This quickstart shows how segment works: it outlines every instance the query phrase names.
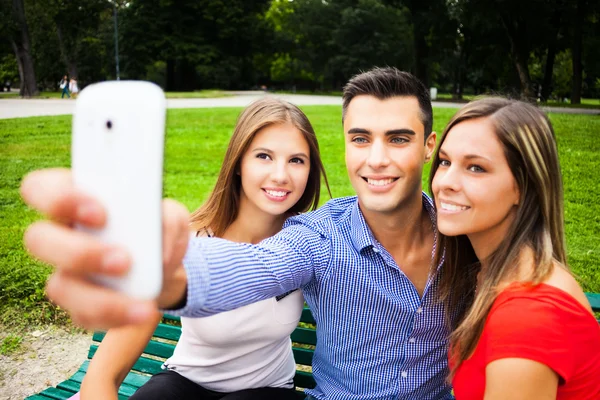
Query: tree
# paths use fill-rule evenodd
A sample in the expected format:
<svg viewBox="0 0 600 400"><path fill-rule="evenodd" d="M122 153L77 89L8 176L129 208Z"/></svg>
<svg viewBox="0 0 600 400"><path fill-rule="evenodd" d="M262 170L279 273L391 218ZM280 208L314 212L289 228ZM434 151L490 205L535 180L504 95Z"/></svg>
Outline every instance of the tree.
<svg viewBox="0 0 600 400"><path fill-rule="evenodd" d="M571 104L581 104L581 97L583 74L582 56L583 36L583 27L586 4L586 0L577 0L577 5L574 22L574 29L572 53L573 83L571 95Z"/></svg>
<svg viewBox="0 0 600 400"><path fill-rule="evenodd" d="M12 16L12 20L2 22L0 29L1 36L8 39L15 54L17 62L20 80L20 95L24 97L31 97L39 94L32 55L29 31L25 15L25 8L23 0L13 0L11 5L8 0L2 0L1 8L6 11L2 14Z"/></svg>

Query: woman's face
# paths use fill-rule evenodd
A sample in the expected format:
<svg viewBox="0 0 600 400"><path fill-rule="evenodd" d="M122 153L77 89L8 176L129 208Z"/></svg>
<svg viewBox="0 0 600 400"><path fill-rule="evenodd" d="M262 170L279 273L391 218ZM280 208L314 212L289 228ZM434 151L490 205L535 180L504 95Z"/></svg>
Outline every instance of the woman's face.
<svg viewBox="0 0 600 400"><path fill-rule="evenodd" d="M284 214L297 203L304 193L307 183L310 170L310 148L302 133L290 123L270 125L258 131L241 161L240 167L241 183L241 207L250 207L273 216L280 216Z"/></svg>
<svg viewBox="0 0 600 400"><path fill-rule="evenodd" d="M434 177L432 184L438 215L438 228L441 233L448 236L468 235L479 258L485 257L495 250L507 232L516 214L516 207L519 202L519 190L504 153L504 148L494 132L494 128L488 118L481 118L464 121L454 126L448 133L439 151L439 165Z"/></svg>

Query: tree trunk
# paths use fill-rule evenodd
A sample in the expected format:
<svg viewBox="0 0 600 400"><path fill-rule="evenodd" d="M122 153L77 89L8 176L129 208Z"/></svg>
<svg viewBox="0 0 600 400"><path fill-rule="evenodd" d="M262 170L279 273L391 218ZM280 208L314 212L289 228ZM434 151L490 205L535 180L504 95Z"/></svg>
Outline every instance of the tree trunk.
<svg viewBox="0 0 600 400"><path fill-rule="evenodd" d="M465 77L467 53L466 47L468 46L466 39L462 44L459 45L460 49L459 48L458 60L456 68L454 75L454 81L452 97L455 100L462 100L463 98L464 85Z"/></svg>
<svg viewBox="0 0 600 400"><path fill-rule="evenodd" d="M573 78L571 98L571 104L581 104L582 77L583 73L582 58L582 28L584 17L585 0L578 0L577 5L576 18L574 28L574 39L572 51L572 56Z"/></svg>
<svg viewBox="0 0 600 400"><path fill-rule="evenodd" d="M512 57L518 74L521 87L522 96L526 99L530 101L534 98L534 93L531 82L528 66L528 49L524 48L523 42L520 38L527 37L524 31L524 27L517 22L509 16L505 15L501 17L503 26L508 37L511 48Z"/></svg>
<svg viewBox="0 0 600 400"><path fill-rule="evenodd" d="M560 27L561 19L564 9L561 7L556 9L555 13L552 19L552 24L555 29L553 34L551 35L547 53L544 76L540 96L542 101L547 101L550 96L553 76L553 68L555 60L559 31L560 33Z"/></svg>
<svg viewBox="0 0 600 400"><path fill-rule="evenodd" d="M66 67L69 78L73 77L77 77L78 72L76 63L75 58L68 50L63 39L62 30L60 25L57 21L56 26L57 34L59 45L62 60Z"/></svg>
<svg viewBox="0 0 600 400"><path fill-rule="evenodd" d="M175 60L171 59L167 59L166 62L166 84L165 91L173 91L175 86Z"/></svg>
<svg viewBox="0 0 600 400"><path fill-rule="evenodd" d="M19 67L19 72L21 81L20 96L25 97L37 96L39 93L36 80L33 59L31 55L31 50L28 27L26 21L23 0L13 0L13 12L16 19L20 34L18 38L12 40L12 44Z"/></svg>

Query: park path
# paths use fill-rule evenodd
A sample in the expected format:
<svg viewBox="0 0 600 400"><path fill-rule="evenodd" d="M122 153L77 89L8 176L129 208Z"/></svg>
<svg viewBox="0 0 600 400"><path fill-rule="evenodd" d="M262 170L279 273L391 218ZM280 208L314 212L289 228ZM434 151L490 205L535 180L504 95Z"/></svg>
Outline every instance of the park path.
<svg viewBox="0 0 600 400"><path fill-rule="evenodd" d="M0 119L40 116L69 115L73 113L75 101L67 99L0 99ZM248 91L246 92L229 92L230 96L218 98L172 99L167 99L167 107L171 109L180 108L243 107L245 107L258 98L265 96L265 93L258 91ZM287 94L269 94L300 106L309 105L336 105L340 106L342 102L340 97L334 96ZM600 115L600 109L582 109L574 108L542 107L545 112L580 114ZM444 108L460 108L461 103L434 101L432 106Z"/></svg>

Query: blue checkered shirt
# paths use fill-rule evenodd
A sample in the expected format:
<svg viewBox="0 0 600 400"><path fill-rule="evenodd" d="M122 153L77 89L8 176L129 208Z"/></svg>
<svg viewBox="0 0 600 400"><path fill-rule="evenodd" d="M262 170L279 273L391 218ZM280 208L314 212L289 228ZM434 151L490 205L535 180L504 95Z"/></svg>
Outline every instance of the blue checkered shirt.
<svg viewBox="0 0 600 400"><path fill-rule="evenodd" d="M449 331L442 304L435 299L436 280L430 278L422 297L388 252L377 242L364 219L355 196L331 200L316 211L290 218L280 232L256 245L234 243L220 239L197 238L191 240L184 262L188 277L187 304L183 309L169 312L189 317L200 317L235 308L301 288L317 324L317 343L313 360L313 373L317 386L305 392L316 399L341 400L452 399L450 388L445 380L448 372L447 353ZM431 200L423 193L423 202L433 222L436 218Z"/></svg>

